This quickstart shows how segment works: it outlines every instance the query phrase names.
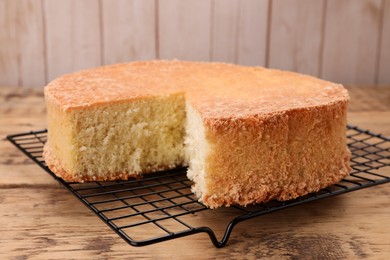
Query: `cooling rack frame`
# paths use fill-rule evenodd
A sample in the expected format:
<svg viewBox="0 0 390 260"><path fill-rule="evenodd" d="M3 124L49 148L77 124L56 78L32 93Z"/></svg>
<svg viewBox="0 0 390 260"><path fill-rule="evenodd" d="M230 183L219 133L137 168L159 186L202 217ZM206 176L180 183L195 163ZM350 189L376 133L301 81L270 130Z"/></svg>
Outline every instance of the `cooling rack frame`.
<svg viewBox="0 0 390 260"><path fill-rule="evenodd" d="M293 200L281 202L274 201L247 207L234 206L230 208L242 212L227 224L222 240L218 240L216 234L209 226L192 226L181 219L181 217L189 214L196 215L197 212L210 210L195 199L190 189L192 182L186 178L185 168L180 168L168 171L145 175L144 178L125 181L78 183L69 183L56 176L46 165L42 157L43 146L46 141L47 130L34 131L6 136L7 139L66 188L115 232L128 243L133 246L144 246L199 233L207 233L214 246L220 248L226 245L235 226L240 222L273 212L325 198L369 187L390 182L390 177L377 173L378 169L390 166L390 138L353 126L348 126L347 136L349 148L352 152L351 163L352 171L350 175L337 184L328 187ZM162 231L163 235L158 235L145 239L133 239L130 230L135 227L142 227L146 225L153 225ZM172 220L184 229L177 231L171 231L161 223L166 220ZM121 211L125 209L126 213L113 216L108 213ZM125 225L118 225L119 222L128 221Z"/></svg>

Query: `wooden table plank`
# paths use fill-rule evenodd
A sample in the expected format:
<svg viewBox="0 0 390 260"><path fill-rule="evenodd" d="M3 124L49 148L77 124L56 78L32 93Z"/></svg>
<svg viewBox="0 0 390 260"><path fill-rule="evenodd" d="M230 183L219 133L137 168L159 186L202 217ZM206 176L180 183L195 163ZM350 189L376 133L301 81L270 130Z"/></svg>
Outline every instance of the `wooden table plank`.
<svg viewBox="0 0 390 260"><path fill-rule="evenodd" d="M390 229L388 222L390 215L390 185L386 184L299 206L270 214L239 224L235 229L227 247L220 249L214 248L206 234L200 234L140 248L130 246L121 239L71 194L3 138L8 134L45 128L45 111L42 93L38 90L15 90L7 88L0 88L0 149L3 153L0 162L0 259L42 259L87 258L96 259L133 257L146 258L238 258L243 257L255 259L262 257L277 259L284 258L322 258L326 259L353 258L365 258L386 259L390 254ZM390 88L355 88L350 90L352 98L348 122L390 136L390 99L387 99ZM222 210L198 213L187 217L189 222L201 223L205 221L216 230L220 238L226 226L223 216L228 214ZM359 97L363 97L367 100L359 103Z"/></svg>

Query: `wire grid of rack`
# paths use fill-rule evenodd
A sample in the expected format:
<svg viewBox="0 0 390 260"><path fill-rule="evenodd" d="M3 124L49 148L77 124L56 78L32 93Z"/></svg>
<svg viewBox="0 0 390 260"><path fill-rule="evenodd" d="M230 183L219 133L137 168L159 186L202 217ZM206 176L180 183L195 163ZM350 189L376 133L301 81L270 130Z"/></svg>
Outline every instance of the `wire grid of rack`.
<svg viewBox="0 0 390 260"><path fill-rule="evenodd" d="M246 220L286 208L360 189L384 183L390 182L390 175L382 172L383 168L390 166L390 139L384 136L352 126L348 126L347 136L349 149L352 153L351 163L352 171L350 175L339 183L321 190L293 200L282 202L276 201L245 207L233 206L227 210L234 210L237 214L233 216L226 214L233 219L228 222L222 239L218 240L214 231L209 227L202 225L194 226L187 221L188 217L202 217L195 213L209 210L198 201L191 191L192 182L186 178L186 169L183 168L146 175L142 179L108 182L68 183L54 175L46 165L42 157L43 146L47 139L47 130L36 131L8 136L7 139L70 191L123 239L133 246L143 246L168 240L203 232L208 234L215 247L222 247L226 245L235 225ZM155 232L150 233L151 226Z"/></svg>

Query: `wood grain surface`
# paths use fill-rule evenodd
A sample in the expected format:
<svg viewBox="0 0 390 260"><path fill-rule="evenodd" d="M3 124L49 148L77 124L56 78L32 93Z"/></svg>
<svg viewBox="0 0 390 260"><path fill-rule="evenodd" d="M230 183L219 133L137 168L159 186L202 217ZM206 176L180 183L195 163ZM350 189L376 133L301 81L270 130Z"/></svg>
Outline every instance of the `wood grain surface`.
<svg viewBox="0 0 390 260"><path fill-rule="evenodd" d="M380 49L378 55L379 58L377 66L378 67L377 72L377 84L387 84L384 82L390 82L390 47L389 49L390 43L390 0L386 0L382 2L383 7L381 16L382 22L380 33L380 39L379 43L380 45Z"/></svg>
<svg viewBox="0 0 390 260"><path fill-rule="evenodd" d="M239 2L238 34L236 56L236 62L243 65L254 66L256 65L265 66L267 49L266 42L267 36L269 4L269 0L247 0Z"/></svg>
<svg viewBox="0 0 390 260"><path fill-rule="evenodd" d="M64 2L61 0L51 0L49 1L44 1L45 20L52 22L47 22L45 34L46 38L45 44L46 50L46 62L51 65L47 67L47 81L55 78L60 75L64 74L64 71L75 71L87 68L98 66L102 63L101 43L100 16L100 11L98 2L94 0L79 1L75 0L71 0Z"/></svg>
<svg viewBox="0 0 390 260"><path fill-rule="evenodd" d="M208 19L211 15L211 8L210 1L205 0L195 1L167 0L163 2L157 0L158 6L157 15L158 17L156 30L157 40L157 49L156 58L171 59L173 58L187 60L197 60L204 61L210 59L210 35L211 26L210 19ZM192 15L194 14L203 14L201 15Z"/></svg>
<svg viewBox="0 0 390 260"><path fill-rule="evenodd" d="M390 85L390 0L319 0L315 1L305 0L199 0L195 1L171 0L67 0L0 0L0 86L14 86L41 87L59 75L76 71L83 68L144 59L175 59L213 61L226 61L240 64L268 66L273 68L293 70L347 84Z"/></svg>
<svg viewBox="0 0 390 260"><path fill-rule="evenodd" d="M325 18L323 10L324 6L324 1L298 0L289 1L275 0L272 3L272 19L269 50L269 67L278 68L286 70L291 70L315 76L319 76L320 72L321 57L322 53L321 42L324 41L322 32L323 22Z"/></svg>
<svg viewBox="0 0 390 260"><path fill-rule="evenodd" d="M102 38L102 50L103 64L110 64L135 60L139 60L152 59L156 57L156 51L155 40L156 36L155 27L155 0L149 0L140 1L132 0L116 0L114 5L112 0L101 0L101 14Z"/></svg>
<svg viewBox="0 0 390 260"><path fill-rule="evenodd" d="M323 57L323 68L321 76L335 82L342 82L345 84L352 84L356 82L360 84L375 84L375 79L376 63L379 58L377 54L378 49L379 27L381 23L381 10L382 0L377 0L355 1L353 5L348 1L328 0L326 12L327 14L325 25L325 33ZM357 12L361 15L356 16ZM331 42L337 44L329 44Z"/></svg>
<svg viewBox="0 0 390 260"><path fill-rule="evenodd" d="M4 137L10 134L45 128L45 110L42 92L38 90L17 89L4 87L0 90L0 259L103 259L150 258L154 259L175 258L187 259L240 258L257 259L261 257L269 259L388 259L390 255L390 228L388 224L390 217L390 185L386 184L291 208L270 214L239 224L233 232L228 245L221 249L215 249L206 234L200 234L144 247L133 247L127 244L113 232L88 209L84 206L71 194L8 142ZM390 88L366 87L368 88L349 88L352 98L349 115L349 123L390 136ZM207 212L198 213L196 220L202 218L202 214L208 214L208 224L215 229L220 237L226 226L226 222L220 213Z"/></svg>
<svg viewBox="0 0 390 260"><path fill-rule="evenodd" d="M45 66L44 51L45 53L42 5L41 1L28 0L26 1L8 1L0 0L0 85L8 84L15 86L40 86L44 85L46 81L45 72Z"/></svg>

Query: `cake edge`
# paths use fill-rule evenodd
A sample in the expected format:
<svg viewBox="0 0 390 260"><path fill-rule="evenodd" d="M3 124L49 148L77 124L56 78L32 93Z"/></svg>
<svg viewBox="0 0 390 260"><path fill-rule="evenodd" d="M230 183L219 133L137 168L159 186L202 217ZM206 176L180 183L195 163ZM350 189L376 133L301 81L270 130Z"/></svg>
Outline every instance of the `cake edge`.
<svg viewBox="0 0 390 260"><path fill-rule="evenodd" d="M348 147L346 142L347 136L346 134L347 130L346 126L348 106L350 99L349 95L342 100L331 101L327 104L324 104L314 107L322 110L338 107L338 109L335 116L344 118L344 124L345 128L344 137L345 146L344 150L337 159L338 170L330 171L332 172L327 171L323 179L318 183L301 188L297 185L287 187L281 192L274 192L270 191L266 192L262 190L243 196L233 190L226 196L222 198L216 198L208 191L203 193L199 200L208 207L213 208L217 208L223 206L237 205L244 206L260 203L264 203L271 200L285 201L297 198L322 189L339 182L344 178L350 175L352 169L350 165L351 152ZM212 134L227 132L231 131L228 121L232 118L218 119L207 118L204 122L211 131L215 133ZM305 110L311 108L301 108L282 111L285 112L299 113L299 110ZM230 183L229 179L218 183L219 188L220 187L228 186ZM254 120L254 118L248 118L244 121L250 122ZM261 176L252 180L255 183ZM275 115L279 113L273 113L271 117Z"/></svg>
<svg viewBox="0 0 390 260"><path fill-rule="evenodd" d="M251 194L251 196L240 196L240 200L238 201L234 199L238 194L233 192L228 196L223 199L216 199L209 195L205 195L201 198L201 202L208 207L212 209L218 208L223 206L228 207L233 205L246 207L246 206L269 202L270 200L285 201L295 199L308 194L317 192L322 189L330 186L336 184L346 177L350 175L351 169L349 162L351 154L348 148L344 155L342 167L337 173L329 174L327 177L328 181L321 181L317 186L312 188L309 186L307 186L303 189L296 186L283 190L284 194L288 193L290 195L288 196L281 194L276 194L271 192L265 193L261 191ZM220 183L221 186L229 184L229 182L224 183ZM257 197L257 200L252 198Z"/></svg>
<svg viewBox="0 0 390 260"><path fill-rule="evenodd" d="M119 180L124 181L134 179L139 179L144 178L144 174L145 175L162 171L171 170L177 168L177 166L172 168L166 165L164 165L150 169L149 171L135 172L131 173L127 172L119 172L109 173L103 176L104 175L95 176L97 175L89 175L73 173L66 171L64 166L61 163L50 150L50 144L47 142L44 146L43 154L43 158L47 166L53 174L67 182L76 182L81 183L97 181L117 181Z"/></svg>

